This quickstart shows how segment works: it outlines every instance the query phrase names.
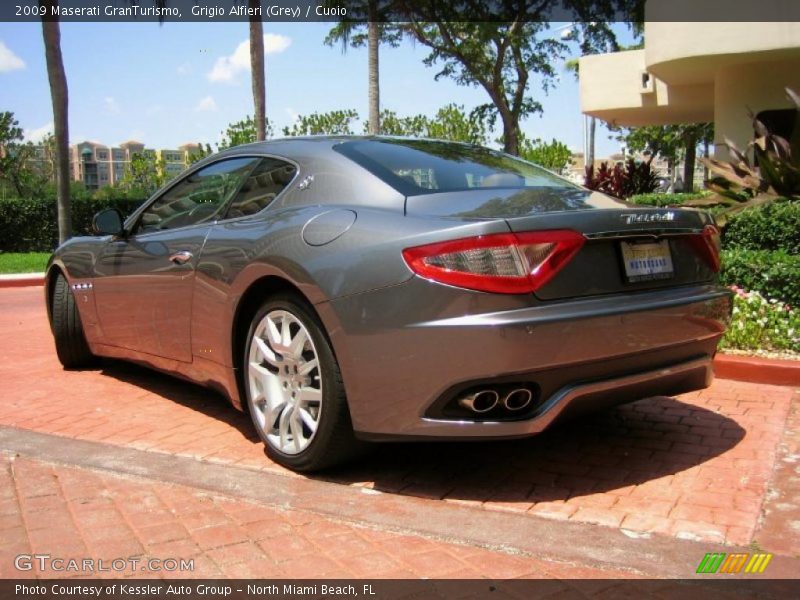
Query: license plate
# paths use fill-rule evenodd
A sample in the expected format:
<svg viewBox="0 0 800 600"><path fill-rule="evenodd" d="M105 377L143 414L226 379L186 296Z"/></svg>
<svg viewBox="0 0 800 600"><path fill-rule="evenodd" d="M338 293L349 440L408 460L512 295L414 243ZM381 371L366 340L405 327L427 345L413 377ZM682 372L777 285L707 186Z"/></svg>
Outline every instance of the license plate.
<svg viewBox="0 0 800 600"><path fill-rule="evenodd" d="M666 239L658 242L622 242L621 247L625 271L628 281L633 282L660 279L667 279L673 277L674 272L669 243Z"/></svg>

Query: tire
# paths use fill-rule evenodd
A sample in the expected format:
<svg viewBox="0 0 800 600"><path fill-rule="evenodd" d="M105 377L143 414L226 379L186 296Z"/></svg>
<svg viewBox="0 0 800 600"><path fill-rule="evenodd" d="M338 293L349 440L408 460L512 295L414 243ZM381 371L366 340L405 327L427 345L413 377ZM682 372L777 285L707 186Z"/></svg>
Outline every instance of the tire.
<svg viewBox="0 0 800 600"><path fill-rule="evenodd" d="M97 361L96 357L92 354L86 340L74 296L64 276L59 273L56 277L51 304L51 327L53 332L58 359L66 369L78 369L93 366Z"/></svg>
<svg viewBox="0 0 800 600"><path fill-rule="evenodd" d="M268 456L276 463L297 472L312 472L338 465L356 456L362 445L355 439L340 370L329 341L318 318L306 303L293 295L281 294L269 298L256 312L250 324L243 351L243 387L247 406L258 434L265 444Z"/></svg>

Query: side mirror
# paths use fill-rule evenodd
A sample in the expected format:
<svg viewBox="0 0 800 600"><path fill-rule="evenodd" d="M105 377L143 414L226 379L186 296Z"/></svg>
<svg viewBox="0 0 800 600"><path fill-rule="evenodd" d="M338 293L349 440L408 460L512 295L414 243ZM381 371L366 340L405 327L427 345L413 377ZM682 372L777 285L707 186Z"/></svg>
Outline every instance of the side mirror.
<svg viewBox="0 0 800 600"><path fill-rule="evenodd" d="M119 210L115 208L109 208L101 211L95 214L92 221L92 230L97 235L112 235L119 236L124 233L123 220L122 216Z"/></svg>

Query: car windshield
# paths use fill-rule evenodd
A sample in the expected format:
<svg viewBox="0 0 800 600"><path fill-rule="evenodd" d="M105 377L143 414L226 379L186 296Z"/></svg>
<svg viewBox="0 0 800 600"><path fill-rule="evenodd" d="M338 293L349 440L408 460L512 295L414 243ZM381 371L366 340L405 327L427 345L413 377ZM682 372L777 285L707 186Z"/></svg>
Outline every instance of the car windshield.
<svg viewBox="0 0 800 600"><path fill-rule="evenodd" d="M501 152L477 146L432 140L411 140L374 139L345 142L335 146L335 150L346 156L374 174L406 196L467 190L478 188L557 188L580 189L567 181L537 166Z"/></svg>

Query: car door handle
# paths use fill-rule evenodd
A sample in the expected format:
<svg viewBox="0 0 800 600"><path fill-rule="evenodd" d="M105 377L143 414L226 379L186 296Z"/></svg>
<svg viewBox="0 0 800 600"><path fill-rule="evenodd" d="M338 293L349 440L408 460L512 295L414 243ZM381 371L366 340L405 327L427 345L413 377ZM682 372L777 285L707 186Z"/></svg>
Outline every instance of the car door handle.
<svg viewBox="0 0 800 600"><path fill-rule="evenodd" d="M180 251L174 253L170 255L169 260L177 265L181 265L186 263L193 258L193 253L186 251Z"/></svg>

